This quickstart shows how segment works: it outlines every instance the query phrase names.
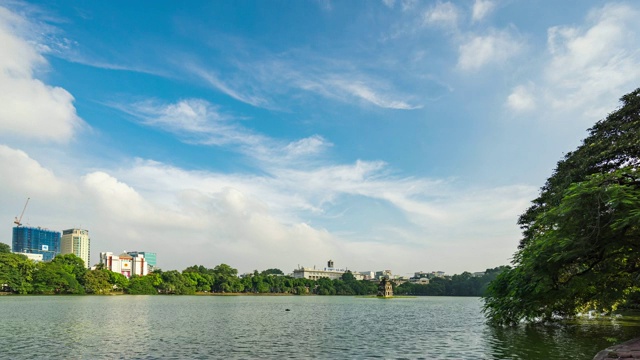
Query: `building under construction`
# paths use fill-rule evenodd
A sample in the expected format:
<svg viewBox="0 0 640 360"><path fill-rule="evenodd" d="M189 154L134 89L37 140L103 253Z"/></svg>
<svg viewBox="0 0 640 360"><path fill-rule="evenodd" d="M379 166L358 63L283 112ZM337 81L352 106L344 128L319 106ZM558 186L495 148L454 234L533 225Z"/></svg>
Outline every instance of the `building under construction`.
<svg viewBox="0 0 640 360"><path fill-rule="evenodd" d="M13 228L12 247L12 252L19 253L42 254L44 261L52 260L56 255L60 253L61 240L61 236L60 232L50 230L37 227L31 227L17 226Z"/></svg>

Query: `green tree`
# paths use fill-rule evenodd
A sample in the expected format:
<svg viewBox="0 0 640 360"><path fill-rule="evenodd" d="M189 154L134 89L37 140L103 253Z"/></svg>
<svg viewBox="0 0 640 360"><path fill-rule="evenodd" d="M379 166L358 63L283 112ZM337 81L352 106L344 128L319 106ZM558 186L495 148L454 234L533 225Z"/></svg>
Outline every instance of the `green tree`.
<svg viewBox="0 0 640 360"><path fill-rule="evenodd" d="M567 154L544 185L539 196L518 221L524 234L514 258L514 268L503 272L490 284L485 302L485 312L491 321L500 324L516 324L523 320L550 320L558 316L572 316L585 309L613 310L637 291L637 280L640 275L640 119L640 89L622 97L623 106L590 129L589 135L575 151Z"/></svg>
<svg viewBox="0 0 640 360"><path fill-rule="evenodd" d="M4 285L5 288L0 290L23 294L27 294L33 290L32 281L32 276L36 266L34 262L28 259L24 255L0 252L0 286Z"/></svg>
<svg viewBox="0 0 640 360"><path fill-rule="evenodd" d="M37 263L33 275L33 287L35 293L44 294L81 294L85 292L82 286L70 269L61 262L55 262L45 262Z"/></svg>
<svg viewBox="0 0 640 360"><path fill-rule="evenodd" d="M347 282L355 281L355 278L351 271L347 271L341 276L341 280Z"/></svg>
<svg viewBox="0 0 640 360"><path fill-rule="evenodd" d="M84 287L86 292L90 294L109 294L113 288L113 286L110 281L110 271L105 269L96 269L98 270L87 271L84 275Z"/></svg>
<svg viewBox="0 0 640 360"><path fill-rule="evenodd" d="M196 291L205 292L210 292L213 284L213 279L212 275L205 273L196 272L190 271L183 271L183 276L187 278L190 282L194 284Z"/></svg>
<svg viewBox="0 0 640 360"><path fill-rule="evenodd" d="M82 284L84 280L84 275L88 270L84 261L80 258L73 254L65 254L63 255L57 255L52 261L53 265L54 264L60 265L65 271L73 276L76 280Z"/></svg>
<svg viewBox="0 0 640 360"><path fill-rule="evenodd" d="M137 295L158 295L158 288L162 282L160 275L154 272L145 276L141 276L133 275L129 280L128 286L125 290L128 294Z"/></svg>
<svg viewBox="0 0 640 360"><path fill-rule="evenodd" d="M284 275L284 273L279 269L275 268L271 268L261 272L261 275Z"/></svg>
<svg viewBox="0 0 640 360"><path fill-rule="evenodd" d="M166 294L174 294L179 295L190 294L194 294L196 290L197 281L194 281L191 277L183 276L178 270L170 270L162 273L161 278L162 278L162 282L158 288L162 292Z"/></svg>
<svg viewBox="0 0 640 360"><path fill-rule="evenodd" d="M0 253L11 253L11 246L7 244L3 243L0 243Z"/></svg>
<svg viewBox="0 0 640 360"><path fill-rule="evenodd" d="M242 283L237 276L237 269L235 269L226 264L220 264L215 267L212 271L214 282L212 289L213 291L222 292L239 292L244 290Z"/></svg>
<svg viewBox="0 0 640 360"><path fill-rule="evenodd" d="M109 278L109 282L112 286L114 291L123 291L128 287L129 283L129 279L125 276L123 274L111 271L108 271Z"/></svg>

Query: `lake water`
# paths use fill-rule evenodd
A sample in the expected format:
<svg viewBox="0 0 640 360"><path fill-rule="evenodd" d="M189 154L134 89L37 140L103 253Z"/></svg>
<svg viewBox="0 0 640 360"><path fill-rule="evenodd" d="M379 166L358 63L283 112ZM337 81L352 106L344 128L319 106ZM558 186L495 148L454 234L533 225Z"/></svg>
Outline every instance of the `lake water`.
<svg viewBox="0 0 640 360"><path fill-rule="evenodd" d="M480 311L482 302L477 298L430 297L382 299L338 296L58 296L1 296L0 301L0 359L112 359L116 358L139 359L257 359L305 358L328 359L518 359L533 360L566 359L587 360L614 341L618 342L640 335L640 323L617 321L585 321L562 326L509 328L497 329L487 326Z"/></svg>

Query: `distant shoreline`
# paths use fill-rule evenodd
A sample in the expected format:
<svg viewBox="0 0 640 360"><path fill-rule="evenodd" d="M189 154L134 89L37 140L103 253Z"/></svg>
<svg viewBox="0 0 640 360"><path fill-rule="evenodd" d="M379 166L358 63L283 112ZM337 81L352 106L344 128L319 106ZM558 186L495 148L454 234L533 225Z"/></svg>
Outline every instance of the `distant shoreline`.
<svg viewBox="0 0 640 360"><path fill-rule="evenodd" d="M289 293L248 293L240 292L242 293L231 292L227 293L205 292L197 292L193 294L157 294L160 296L268 296L274 296L278 297L285 296L332 296L364 298L379 298L383 299L402 298L434 297L444 297L442 296L434 296L424 295L420 296L416 295L396 295L386 298L375 295L330 295L306 294L300 295ZM18 294L7 292L0 292L0 296L139 296L143 295L150 296L155 296L156 294L129 294L122 292L114 292L106 294ZM454 296L457 297L467 297L465 296Z"/></svg>

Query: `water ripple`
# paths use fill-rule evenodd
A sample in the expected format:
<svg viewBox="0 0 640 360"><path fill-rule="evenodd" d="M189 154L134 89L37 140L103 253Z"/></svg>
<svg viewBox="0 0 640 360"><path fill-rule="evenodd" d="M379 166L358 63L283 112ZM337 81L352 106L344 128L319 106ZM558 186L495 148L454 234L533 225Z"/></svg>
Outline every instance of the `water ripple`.
<svg viewBox="0 0 640 360"><path fill-rule="evenodd" d="M5 296L0 299L0 316L3 320L0 330L0 347L3 357L14 359L250 359L431 359L485 359L490 360L587 359L609 344L610 339L625 340L640 333L637 323L580 323L551 327L490 328L486 325L480 312L481 302L476 298L426 298L381 300L369 298L304 296L298 297L125 296Z"/></svg>

